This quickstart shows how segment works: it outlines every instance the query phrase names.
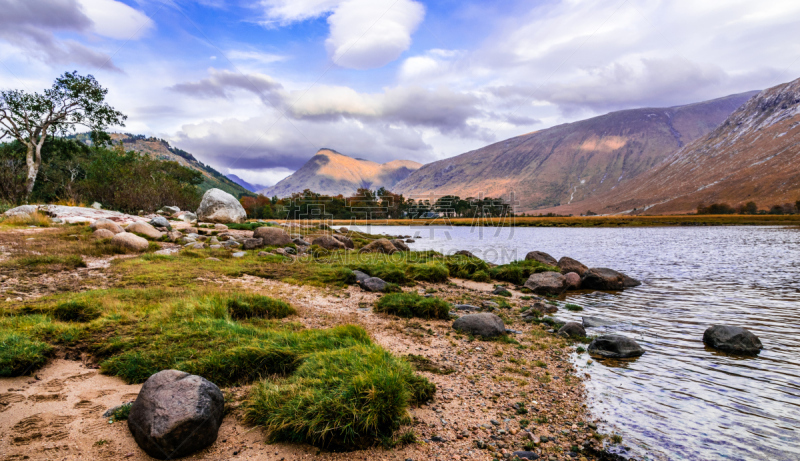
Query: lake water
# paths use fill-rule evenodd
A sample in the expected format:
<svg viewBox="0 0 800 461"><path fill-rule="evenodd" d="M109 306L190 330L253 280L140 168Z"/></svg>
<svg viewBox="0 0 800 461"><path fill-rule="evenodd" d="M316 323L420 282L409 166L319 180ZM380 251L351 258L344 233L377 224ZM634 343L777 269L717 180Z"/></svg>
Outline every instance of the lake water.
<svg viewBox="0 0 800 461"><path fill-rule="evenodd" d="M768 227L706 227L578 229L570 228L496 228L371 226L362 230L372 233L416 235L413 250L433 249L447 254L464 249L499 264L510 258L522 258L530 250L544 251L558 258L569 255L590 267L611 267L643 281L642 286L619 293L582 292L568 295L567 301L585 307L583 312L574 313L561 308L555 317L580 321L581 316L596 316L620 322L616 327L589 329L586 334L597 335L610 330L635 338L647 352L641 358L621 364L593 362L587 365L588 354L574 355L579 370L592 374L586 384L593 413L605 421L601 431L622 433L629 454L644 459L739 460L799 460L800 452L800 229ZM715 323L744 326L760 337L765 348L757 358L732 357L706 348L701 340L704 330Z"/></svg>

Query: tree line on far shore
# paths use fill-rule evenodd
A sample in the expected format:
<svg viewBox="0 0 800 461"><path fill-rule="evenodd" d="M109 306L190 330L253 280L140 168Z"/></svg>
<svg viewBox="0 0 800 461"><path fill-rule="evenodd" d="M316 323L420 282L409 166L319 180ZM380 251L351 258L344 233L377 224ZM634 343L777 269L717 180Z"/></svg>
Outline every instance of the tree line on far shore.
<svg viewBox="0 0 800 461"><path fill-rule="evenodd" d="M760 214L783 215L788 215L800 213L800 199L794 203L776 204L766 209L760 209L755 202L751 201L739 205L735 207L725 203L715 203L708 205L702 203L697 206L697 215L715 215L732 214L755 215Z"/></svg>

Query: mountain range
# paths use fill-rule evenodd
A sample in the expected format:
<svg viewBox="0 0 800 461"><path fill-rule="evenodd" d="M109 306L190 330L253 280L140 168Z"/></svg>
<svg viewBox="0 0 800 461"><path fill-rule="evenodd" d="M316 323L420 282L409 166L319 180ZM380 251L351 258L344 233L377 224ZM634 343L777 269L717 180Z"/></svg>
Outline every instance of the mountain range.
<svg viewBox="0 0 800 461"><path fill-rule="evenodd" d="M246 181L238 176L234 174L226 174L226 178L241 186L251 192L257 193L258 191L266 188L267 186L256 184L252 184Z"/></svg>
<svg viewBox="0 0 800 461"><path fill-rule="evenodd" d="M259 191L260 194L270 197L275 196L284 197L308 189L314 192L330 196L343 195L347 196L352 195L360 188L378 189L382 187L393 190L396 185L414 171L420 168L421 164L406 160L397 160L382 164L366 160L354 158L341 154L333 150L322 148L298 170L272 187Z"/></svg>

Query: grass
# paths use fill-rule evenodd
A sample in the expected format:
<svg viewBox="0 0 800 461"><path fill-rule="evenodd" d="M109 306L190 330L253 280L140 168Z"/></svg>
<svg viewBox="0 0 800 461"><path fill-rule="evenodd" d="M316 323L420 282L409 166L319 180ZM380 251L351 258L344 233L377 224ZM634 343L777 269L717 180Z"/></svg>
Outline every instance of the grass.
<svg viewBox="0 0 800 461"><path fill-rule="evenodd" d="M0 219L0 226L9 227L29 227L33 226L38 227L50 227L52 223L49 217L37 211L29 215L23 215L8 217Z"/></svg>
<svg viewBox="0 0 800 461"><path fill-rule="evenodd" d="M449 314L452 307L449 303L439 298L432 297L426 298L416 293L390 293L380 298L376 304L374 310L379 313L386 313L406 318L416 317L426 319L449 319Z"/></svg>
<svg viewBox="0 0 800 461"><path fill-rule="evenodd" d="M418 371L424 371L442 375L448 375L454 373L456 369L450 368L444 368L437 365L432 361L426 357L414 354L410 354L403 357Z"/></svg>
<svg viewBox="0 0 800 461"><path fill-rule="evenodd" d="M244 319L256 318L269 319L281 319L297 313L295 309L285 302L264 296L258 295L238 295L227 300L227 307L231 318L239 320Z"/></svg>
<svg viewBox="0 0 800 461"><path fill-rule="evenodd" d="M118 407L112 412L110 420L113 422L125 421L128 420L132 406L131 402L123 404Z"/></svg>
<svg viewBox="0 0 800 461"><path fill-rule="evenodd" d="M569 303L564 306L567 310L574 311L581 311L584 309L580 306L575 304L571 304Z"/></svg>
<svg viewBox="0 0 800 461"><path fill-rule="evenodd" d="M507 264L494 267L489 270L490 276L496 280L508 282L517 285L523 285L532 273L546 272L548 271L559 272L558 268L543 264L537 261L529 260L520 260Z"/></svg>
<svg viewBox="0 0 800 461"><path fill-rule="evenodd" d="M41 273L54 272L66 270L73 270L78 268L82 268L87 266L82 257L77 255L67 255L63 256L57 255L33 255L29 256L19 256L3 262L2 266L6 268L34 273Z"/></svg>
<svg viewBox="0 0 800 461"><path fill-rule="evenodd" d="M82 301L70 300L58 304L53 310L53 316L58 320L66 322L88 322L97 318L102 314L99 310Z"/></svg>
<svg viewBox="0 0 800 461"><path fill-rule="evenodd" d="M44 342L33 339L30 336L9 331L0 330L0 377L9 377L25 375L43 366L53 348Z"/></svg>

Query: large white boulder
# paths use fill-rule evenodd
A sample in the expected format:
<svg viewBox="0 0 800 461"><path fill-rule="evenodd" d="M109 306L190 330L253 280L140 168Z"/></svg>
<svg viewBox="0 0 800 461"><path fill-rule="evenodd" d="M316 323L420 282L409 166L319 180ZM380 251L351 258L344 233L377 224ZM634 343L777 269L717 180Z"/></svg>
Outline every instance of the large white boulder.
<svg viewBox="0 0 800 461"><path fill-rule="evenodd" d="M219 223L240 223L246 220L246 211L235 197L219 189L213 188L205 192L196 214L200 221Z"/></svg>
<svg viewBox="0 0 800 461"><path fill-rule="evenodd" d="M11 209L5 212L5 216L9 217L13 217L17 216L22 217L28 217L34 213L38 211L38 206L34 205L23 205Z"/></svg>
<svg viewBox="0 0 800 461"><path fill-rule="evenodd" d="M147 250L149 244L147 240L132 233L123 232L117 234L112 238L110 243L117 246L139 252Z"/></svg>

